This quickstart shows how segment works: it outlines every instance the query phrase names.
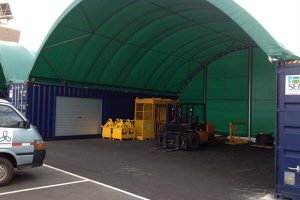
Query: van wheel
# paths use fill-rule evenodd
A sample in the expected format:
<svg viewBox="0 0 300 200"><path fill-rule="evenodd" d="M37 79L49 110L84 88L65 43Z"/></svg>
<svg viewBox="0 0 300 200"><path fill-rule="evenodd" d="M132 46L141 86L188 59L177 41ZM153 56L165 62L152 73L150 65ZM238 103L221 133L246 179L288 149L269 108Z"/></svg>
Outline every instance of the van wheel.
<svg viewBox="0 0 300 200"><path fill-rule="evenodd" d="M8 159L4 158L1 158L0 156L0 187L8 185L11 180L12 180L14 172L14 168L12 164Z"/></svg>

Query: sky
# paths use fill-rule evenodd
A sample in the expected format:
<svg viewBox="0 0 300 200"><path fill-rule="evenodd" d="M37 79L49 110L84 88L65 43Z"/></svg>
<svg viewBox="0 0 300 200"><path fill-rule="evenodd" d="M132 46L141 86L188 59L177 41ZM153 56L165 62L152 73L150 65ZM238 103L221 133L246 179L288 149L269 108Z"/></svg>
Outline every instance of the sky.
<svg viewBox="0 0 300 200"><path fill-rule="evenodd" d="M42 42L46 36L49 30L60 15L63 11L73 0L0 0L0 2L7 2L10 4L12 12L15 18L9 22L9 26L21 30L20 43L31 51L36 52L40 46Z"/></svg>
<svg viewBox="0 0 300 200"><path fill-rule="evenodd" d="M261 24L265 27L265 28L280 44L296 54L296 55L300 56L300 28L299 24L300 14L299 10L300 4L300 0L233 0L245 9L249 13Z"/></svg>
<svg viewBox="0 0 300 200"><path fill-rule="evenodd" d="M300 19L300 14L299 10L300 4L300 0L233 0L245 9L261 23L275 38L278 42L291 51L300 57L300 28L298 20ZM9 25L22 30L21 34L20 43L33 52L37 51L50 28L61 13L73 0L0 0L0 2L9 2L13 13L16 19L10 21Z"/></svg>

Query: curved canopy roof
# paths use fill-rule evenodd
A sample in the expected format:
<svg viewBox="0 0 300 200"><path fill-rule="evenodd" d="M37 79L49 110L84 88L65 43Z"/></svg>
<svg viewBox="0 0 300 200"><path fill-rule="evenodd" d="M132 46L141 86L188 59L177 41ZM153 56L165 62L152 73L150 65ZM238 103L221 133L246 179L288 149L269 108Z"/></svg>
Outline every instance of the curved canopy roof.
<svg viewBox="0 0 300 200"><path fill-rule="evenodd" d="M103 86L172 92L180 92L201 69L205 65L229 53L258 45L269 56L287 60L295 58L291 53L284 49L244 10L232 1L212 0L107 0L83 0L74 2L61 16L50 32L38 54L30 77L40 82L49 82L49 81L83 85L87 84Z"/></svg>
<svg viewBox="0 0 300 200"><path fill-rule="evenodd" d="M13 82L14 83L21 83L28 79L28 76L33 64L33 56L22 46L16 43L8 42L0 42L0 66L1 64L0 71L0 88L3 88L5 85L5 83Z"/></svg>

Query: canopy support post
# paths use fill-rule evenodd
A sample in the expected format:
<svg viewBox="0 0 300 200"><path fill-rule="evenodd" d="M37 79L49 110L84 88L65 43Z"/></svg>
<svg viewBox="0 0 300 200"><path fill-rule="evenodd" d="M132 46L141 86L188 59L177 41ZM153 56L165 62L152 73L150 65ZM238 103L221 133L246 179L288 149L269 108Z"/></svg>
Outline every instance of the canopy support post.
<svg viewBox="0 0 300 200"><path fill-rule="evenodd" d="M207 123L207 73L208 75L207 71L208 67L206 63L204 66L203 75L203 111L204 123Z"/></svg>
<svg viewBox="0 0 300 200"><path fill-rule="evenodd" d="M253 72L253 47L249 47L248 50L248 138L249 142L251 140L252 124L252 86L253 76L252 78Z"/></svg>

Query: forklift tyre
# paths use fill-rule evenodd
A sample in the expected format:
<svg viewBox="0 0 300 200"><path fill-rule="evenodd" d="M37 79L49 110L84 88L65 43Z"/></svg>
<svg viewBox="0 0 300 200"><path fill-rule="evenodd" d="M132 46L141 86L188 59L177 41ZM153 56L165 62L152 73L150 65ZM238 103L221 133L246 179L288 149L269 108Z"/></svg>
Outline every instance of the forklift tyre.
<svg viewBox="0 0 300 200"><path fill-rule="evenodd" d="M216 145L216 141L215 134L211 134L213 133L209 134L208 140L208 144L212 146L215 146Z"/></svg>
<svg viewBox="0 0 300 200"><path fill-rule="evenodd" d="M188 137L188 150L195 151L199 149L200 143L198 135L195 133L191 133L193 134L189 134Z"/></svg>
<svg viewBox="0 0 300 200"><path fill-rule="evenodd" d="M162 147L163 145L163 137L157 136L155 138L155 145L158 147Z"/></svg>

